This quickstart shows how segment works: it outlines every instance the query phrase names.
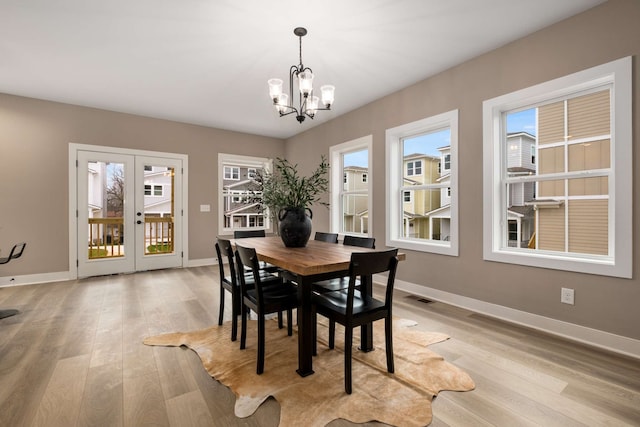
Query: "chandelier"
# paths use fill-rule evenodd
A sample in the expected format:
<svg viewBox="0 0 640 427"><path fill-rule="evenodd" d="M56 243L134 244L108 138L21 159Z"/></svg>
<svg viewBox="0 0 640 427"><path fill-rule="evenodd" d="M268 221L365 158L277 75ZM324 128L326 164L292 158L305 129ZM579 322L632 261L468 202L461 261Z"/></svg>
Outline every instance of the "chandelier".
<svg viewBox="0 0 640 427"><path fill-rule="evenodd" d="M320 87L322 99L322 107L319 106L320 98L314 95L312 84L314 77L312 70L308 67L304 67L302 61L302 37L307 34L307 29L300 27L296 27L293 31L295 35L299 37L299 64L291 66L289 78L289 94L283 92L283 80L274 78L268 80L269 89L269 93L275 107L279 113L280 117L295 113L297 121L301 123L305 120L305 116L313 119L318 110L330 110L331 104L333 103L335 87L331 85L324 85ZM299 100L297 109L293 104L294 89L293 91L294 79L297 83L299 91L298 96Z"/></svg>

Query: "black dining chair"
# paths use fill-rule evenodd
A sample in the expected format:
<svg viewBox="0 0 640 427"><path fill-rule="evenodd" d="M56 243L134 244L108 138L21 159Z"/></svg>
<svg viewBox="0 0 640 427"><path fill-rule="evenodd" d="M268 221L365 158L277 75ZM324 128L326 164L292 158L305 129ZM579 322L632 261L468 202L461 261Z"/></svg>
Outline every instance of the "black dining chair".
<svg viewBox="0 0 640 427"><path fill-rule="evenodd" d="M313 284L313 291L320 293L329 292L348 288L348 277L343 277L320 281ZM343 245L375 249L375 238L371 237L364 237L345 235L343 241ZM356 286L359 287L360 283L358 279Z"/></svg>
<svg viewBox="0 0 640 427"><path fill-rule="evenodd" d="M317 232L316 232L314 236L314 240L318 241L322 241L330 243L338 243L338 235L337 233Z"/></svg>
<svg viewBox="0 0 640 427"><path fill-rule="evenodd" d="M234 239L250 238L255 237L266 237L266 233L264 229L260 229L256 230L234 230ZM265 270L271 272L275 272L280 271L278 267L263 261L260 261L259 264L261 270Z"/></svg>
<svg viewBox="0 0 640 427"><path fill-rule="evenodd" d="M314 354L316 354L316 343L317 313L329 318L329 348L333 349L335 345L335 322L339 323L345 327L345 334L344 349L345 357L344 366L345 370L344 374L345 390L347 394L352 394L352 352L353 330L358 327L380 319L385 319L385 341L387 372L394 373L394 366L392 329L392 304L394 284L398 261L396 248L387 251L359 253L352 253L349 269L349 283L347 292L341 291L336 291L319 294L312 294L312 307L314 319ZM388 271L384 302L379 300L370 295L363 296L361 292L356 289L356 279Z"/></svg>
<svg viewBox="0 0 640 427"><path fill-rule="evenodd" d="M226 239L217 238L215 246L219 269L220 283L220 299L218 325L222 325L225 305L225 290L231 294L232 304L232 323L231 340L236 342L237 336L237 328L238 318L241 313L241 289L239 280L237 274L233 250L230 241ZM261 270L260 275L261 283L265 286L277 286L282 282L281 278L268 272ZM247 288L253 288L255 284L252 271L244 272L245 281ZM225 274L224 263L226 257L230 275ZM279 312L279 327L282 328L282 314Z"/></svg>
<svg viewBox="0 0 640 427"><path fill-rule="evenodd" d="M247 315L249 309L257 313L258 333L257 367L256 371L258 375L264 373L265 345L265 316L271 313L287 311L287 335L292 336L292 309L297 308L298 301L297 296L297 288L287 280L276 286L265 287L262 281L256 252L254 248L249 248L236 245L236 259L238 271L243 271L245 266L250 266L253 274L255 287L248 287L244 275L239 275L242 295L242 324L240 349L246 349Z"/></svg>

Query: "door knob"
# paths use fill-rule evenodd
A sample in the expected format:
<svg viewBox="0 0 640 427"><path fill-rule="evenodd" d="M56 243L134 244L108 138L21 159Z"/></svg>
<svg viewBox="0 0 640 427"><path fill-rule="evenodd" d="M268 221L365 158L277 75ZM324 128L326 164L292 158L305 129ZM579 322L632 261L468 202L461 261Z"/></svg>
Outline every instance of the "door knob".
<svg viewBox="0 0 640 427"><path fill-rule="evenodd" d="M136 223L138 224L142 224L142 221L141 220L137 220Z"/></svg>
<svg viewBox="0 0 640 427"><path fill-rule="evenodd" d="M141 212L136 212L138 213L135 215L140 216L143 214Z"/></svg>

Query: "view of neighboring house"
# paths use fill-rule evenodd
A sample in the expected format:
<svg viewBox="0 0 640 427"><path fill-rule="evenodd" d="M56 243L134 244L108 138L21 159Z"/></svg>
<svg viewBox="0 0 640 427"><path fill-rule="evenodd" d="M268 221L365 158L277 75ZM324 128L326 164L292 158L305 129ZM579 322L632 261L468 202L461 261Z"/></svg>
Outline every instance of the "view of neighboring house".
<svg viewBox="0 0 640 427"><path fill-rule="evenodd" d="M251 188L257 169L240 165L227 165L223 166L223 181L224 227L233 229L246 228L261 228L265 226L264 214L262 211L261 204L255 200L255 195Z"/></svg>
<svg viewBox="0 0 640 427"><path fill-rule="evenodd" d="M610 93L607 89L538 107L538 163L537 176L552 174L556 179L538 181L538 195L528 204L535 208L535 219L537 226L534 242L535 249L605 255L609 254L609 181L611 140Z"/></svg>
<svg viewBox="0 0 640 427"><path fill-rule="evenodd" d="M368 194L348 194L344 195L343 206L343 225L344 231L359 233L368 233ZM357 166L345 166L343 169L343 191L356 192L360 190L367 190L369 176L368 173L368 168Z"/></svg>
<svg viewBox="0 0 640 427"><path fill-rule="evenodd" d="M535 199L535 182L523 182L509 185L507 205L508 209L508 246L513 247L528 247L535 229L534 210L531 201ZM530 176L536 174L536 137L526 132L515 132L507 134L507 169L509 177Z"/></svg>
<svg viewBox="0 0 640 427"><path fill-rule="evenodd" d="M429 239L433 235L441 235L440 222L429 217L428 213L436 210L442 207L441 192L437 190L409 190L403 192L403 224L405 236L410 237ZM405 155L403 160L404 180L404 185L409 186L435 183L441 175L441 158L420 153Z"/></svg>

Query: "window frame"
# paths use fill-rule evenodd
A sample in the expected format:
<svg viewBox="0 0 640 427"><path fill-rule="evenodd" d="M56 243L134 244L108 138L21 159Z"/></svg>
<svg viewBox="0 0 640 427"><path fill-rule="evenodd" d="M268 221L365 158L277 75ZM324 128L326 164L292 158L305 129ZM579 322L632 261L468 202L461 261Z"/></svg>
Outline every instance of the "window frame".
<svg viewBox="0 0 640 427"><path fill-rule="evenodd" d="M459 111L455 109L386 130L386 214L387 218L386 239L386 246L453 256L459 256L458 171L458 123ZM404 173L402 145L404 139L415 136L440 130L448 127L450 131L450 153L451 157L450 170L450 182L433 187L452 187L452 194L450 208L450 240L419 239L402 237L403 200L404 196L402 192Z"/></svg>
<svg viewBox="0 0 640 427"><path fill-rule="evenodd" d="M225 178L225 170L229 167L238 167L240 173L242 167L261 169L268 171L273 171L273 160L268 158L222 153L218 153L218 235L231 235L236 230L249 230L263 229L268 233L272 233L272 221L268 220L270 214L266 211L262 226L250 227L240 227L234 228L232 221L227 228L225 223L224 208L225 207L223 189L225 180L235 181L235 179L229 178ZM240 196L230 196L233 197L242 197Z"/></svg>
<svg viewBox="0 0 640 427"><path fill-rule="evenodd" d="M330 206L330 232L337 233L341 239L346 235L361 236L371 237L373 228L373 188L372 184L373 168L372 135L368 135L353 140L341 143L330 147L329 153L330 165L330 195L331 199ZM368 226L367 233L346 232L342 231L343 206L344 184L348 184L348 178L345 180L346 173L344 172L343 157L346 154L367 150L368 162L367 171L366 192L367 196L368 222ZM355 193L349 192L349 194L357 194Z"/></svg>
<svg viewBox="0 0 640 427"><path fill-rule="evenodd" d="M483 172L484 181L483 234L483 256L485 260L560 270L627 278L632 278L632 239L627 238L632 226L632 201L633 197L632 182L632 61L630 56L497 97L483 102L483 149L484 153ZM504 220L506 208L506 191L500 190L505 181L503 164L505 160L501 148L506 132L505 113L538 105L554 100L565 99L576 93L583 92L611 85L611 178L609 182L609 240L610 254L606 256L546 251L511 248L503 242L503 227L508 226Z"/></svg>

